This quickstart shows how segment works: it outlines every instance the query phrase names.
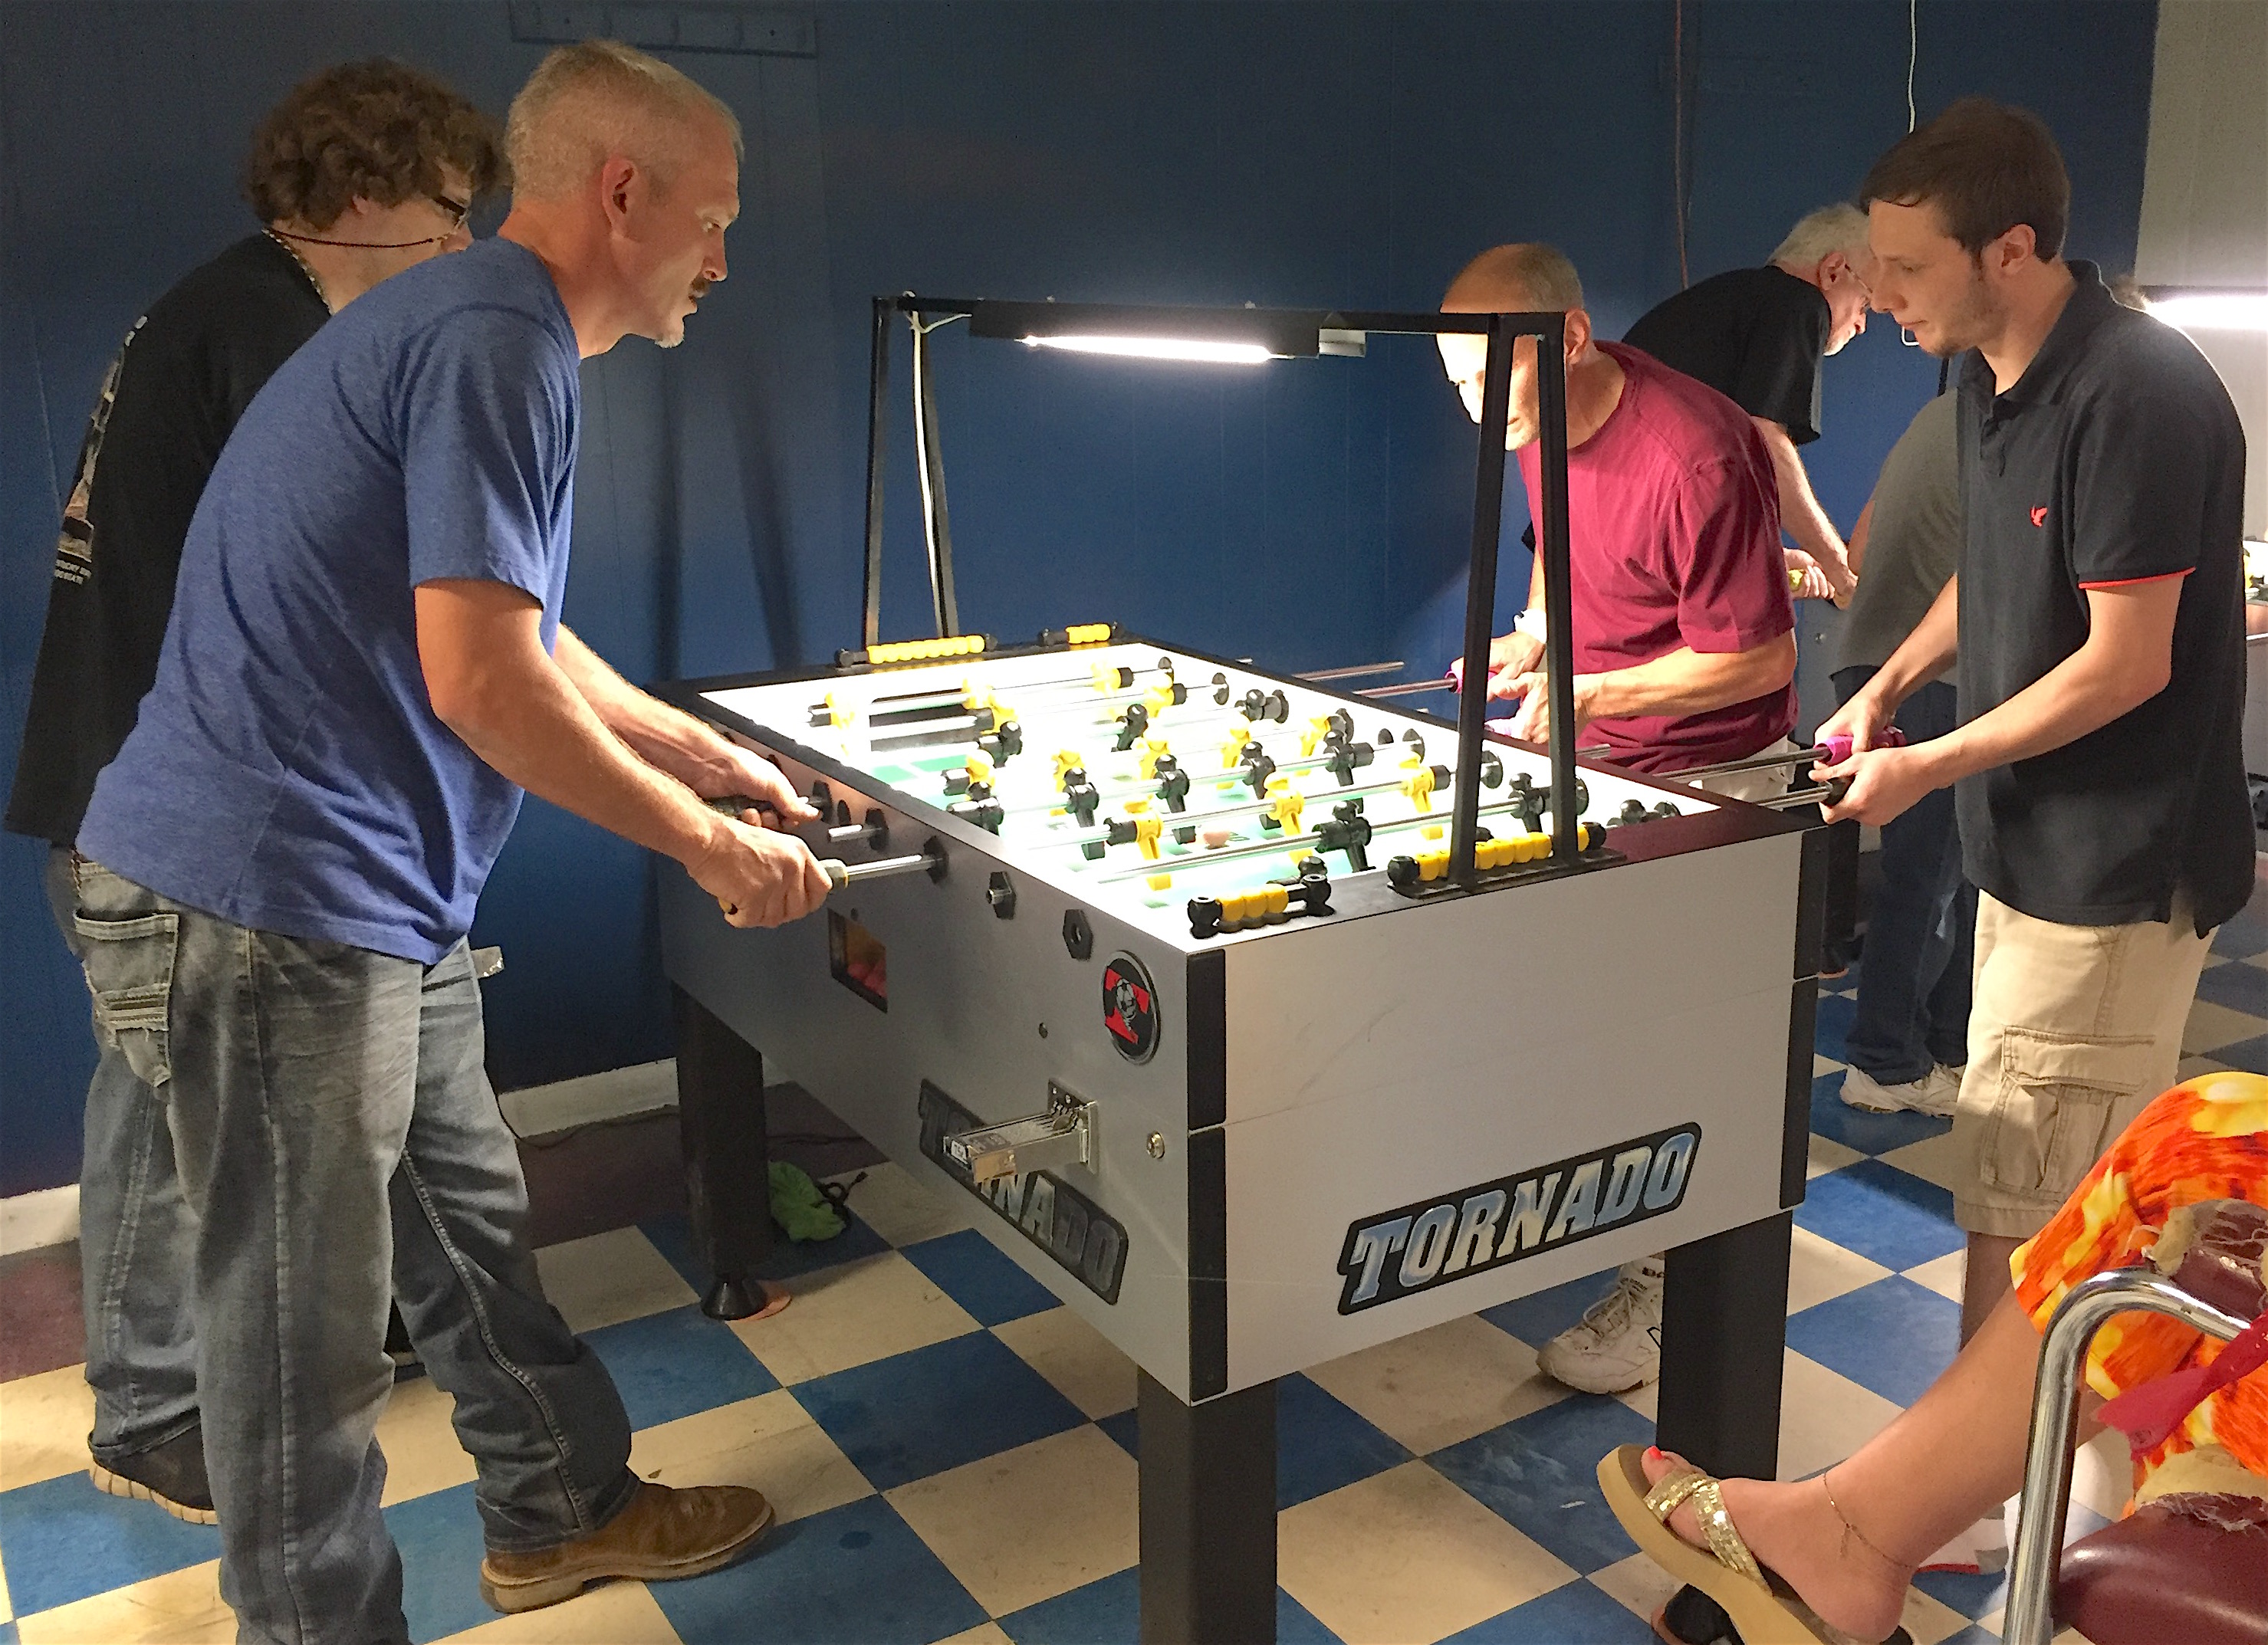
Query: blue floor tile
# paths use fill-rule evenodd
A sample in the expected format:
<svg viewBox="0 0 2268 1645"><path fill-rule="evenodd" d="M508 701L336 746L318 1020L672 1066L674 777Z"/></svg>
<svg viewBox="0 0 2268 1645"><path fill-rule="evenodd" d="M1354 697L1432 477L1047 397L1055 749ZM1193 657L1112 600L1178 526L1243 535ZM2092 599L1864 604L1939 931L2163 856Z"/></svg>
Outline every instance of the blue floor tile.
<svg viewBox="0 0 2268 1645"><path fill-rule="evenodd" d="M2219 929L2212 946L2212 952L2230 958L2244 958L2268 951L2268 915L2249 909L2231 917Z"/></svg>
<svg viewBox="0 0 2268 1645"><path fill-rule="evenodd" d="M2196 991L2197 997L2258 1017L2268 1017L2268 973L2257 966L2238 961L2208 966L2200 974Z"/></svg>
<svg viewBox="0 0 2268 1645"><path fill-rule="evenodd" d="M18 1631L15 1623L12 1621L0 1624L0 1645L20 1645Z"/></svg>
<svg viewBox="0 0 2268 1645"><path fill-rule="evenodd" d="M1484 1310L1479 1316L1535 1349L1563 1331L1579 1321L1585 1311L1609 1293L1616 1282L1616 1270L1609 1269Z"/></svg>
<svg viewBox="0 0 2268 1645"><path fill-rule="evenodd" d="M1095 1424L1132 1457L1139 1458L1138 1409L1131 1408L1098 1420Z"/></svg>
<svg viewBox="0 0 2268 1645"><path fill-rule="evenodd" d="M484 1552L483 1535L471 1483L401 1502L384 1510L384 1519L401 1553L403 1565L404 1610L411 1640L419 1645L497 1619L498 1613L489 1607L478 1592L478 1571Z"/></svg>
<svg viewBox="0 0 2268 1645"><path fill-rule="evenodd" d="M1815 1022L1815 1047L1818 1054L1837 1061L1845 1061L1845 1044L1846 1035L1856 1013L1855 994L1827 994L1818 1000Z"/></svg>
<svg viewBox="0 0 2268 1645"><path fill-rule="evenodd" d="M868 1497L771 1530L753 1556L723 1571L696 1579L653 1584L652 1593L684 1645L808 1645L820 1641L858 1641L862 1645L926 1645L983 1623L987 1614L888 1504L880 1497Z"/></svg>
<svg viewBox="0 0 2268 1645"><path fill-rule="evenodd" d="M1951 1120L1909 1113L1877 1113L1853 1108L1839 1098L1845 1073L1838 1069L1815 1078L1813 1086L1810 1130L1864 1154L1875 1155L1949 1131Z"/></svg>
<svg viewBox="0 0 2268 1645"><path fill-rule="evenodd" d="M1604 1502L1594 1476L1599 1459L1622 1443L1652 1444L1654 1425L1618 1400L1602 1396L1574 1395L1426 1458L1436 1470L1576 1571L1587 1575L1636 1552Z"/></svg>
<svg viewBox="0 0 2268 1645"><path fill-rule="evenodd" d="M1986 1574L1945 1571L1921 1571L1914 1576L1912 1585L1972 1621L2004 1606L2007 1596L2005 1573Z"/></svg>
<svg viewBox="0 0 2268 1645"><path fill-rule="evenodd" d="M887 1244L865 1223L852 1217L843 1233L824 1242L796 1243L778 1236L772 1252L755 1271L759 1278L791 1281L801 1274L891 1249ZM696 1293L704 1293L713 1276L694 1252L689 1220L674 1213L643 1222L637 1226Z"/></svg>
<svg viewBox="0 0 2268 1645"><path fill-rule="evenodd" d="M725 1324L706 1318L696 1304L585 1333L584 1340L599 1355L618 1387L634 1431L773 1391L780 1384Z"/></svg>
<svg viewBox="0 0 2268 1645"><path fill-rule="evenodd" d="M978 1332L797 1385L796 1399L878 1490L885 1490L1081 1425L1086 1420L1069 1401L989 1332Z"/></svg>
<svg viewBox="0 0 2268 1645"><path fill-rule="evenodd" d="M1895 1274L1792 1316L1787 1324L1787 1346L1901 1406L1911 1404L1945 1369L1958 1350L1959 1304L1902 1276Z"/></svg>
<svg viewBox="0 0 2268 1645"><path fill-rule="evenodd" d="M1805 1201L1794 1213L1798 1226L1895 1271L1902 1271L1963 1248L1966 1237L1953 1221L1952 1194L1943 1188L1875 1159L1866 1159L1809 1180Z"/></svg>
<svg viewBox="0 0 2268 1645"><path fill-rule="evenodd" d="M975 1230L966 1230L901 1248L901 1253L981 1325L990 1327L1057 1306L1059 1299Z"/></svg>
<svg viewBox="0 0 2268 1645"><path fill-rule="evenodd" d="M2268 1033L2216 1048L2205 1054L2213 1061L2248 1072L2268 1076Z"/></svg>
<svg viewBox="0 0 2268 1645"><path fill-rule="evenodd" d="M1410 1461L1412 1453L1301 1374L1281 1377L1276 1384L1277 1504L1278 1511Z"/></svg>
<svg viewBox="0 0 2268 1645"><path fill-rule="evenodd" d="M1139 1624L1139 1570L1129 1568L998 1619L1000 1627L1016 1645L1137 1645ZM1279 1587L1277 1591L1276 1645L1339 1645L1339 1640Z"/></svg>
<svg viewBox="0 0 2268 1645"><path fill-rule="evenodd" d="M16 1615L28 1615L219 1556L219 1533L215 1527L186 1525L150 1503L114 1497L97 1491L82 1471L0 1493L0 1551Z"/></svg>
<svg viewBox="0 0 2268 1645"><path fill-rule="evenodd" d="M1651 1626L1591 1583L1579 1578L1513 1609L1449 1636L1440 1645L1653 1645L1657 1637Z"/></svg>

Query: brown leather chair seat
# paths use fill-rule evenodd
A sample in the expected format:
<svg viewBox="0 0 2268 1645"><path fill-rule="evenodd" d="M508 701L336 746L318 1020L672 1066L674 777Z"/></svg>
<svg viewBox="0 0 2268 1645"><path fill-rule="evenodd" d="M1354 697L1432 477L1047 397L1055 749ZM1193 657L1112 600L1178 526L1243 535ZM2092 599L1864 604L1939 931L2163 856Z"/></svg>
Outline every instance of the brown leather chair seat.
<svg viewBox="0 0 2268 1645"><path fill-rule="evenodd" d="M2268 1501L2246 1496L2189 1494L2161 1497L2142 1506L2129 1517L2079 1540L2064 1551L2054 1611L2059 1625L2074 1628L2095 1645L2268 1645Z"/></svg>

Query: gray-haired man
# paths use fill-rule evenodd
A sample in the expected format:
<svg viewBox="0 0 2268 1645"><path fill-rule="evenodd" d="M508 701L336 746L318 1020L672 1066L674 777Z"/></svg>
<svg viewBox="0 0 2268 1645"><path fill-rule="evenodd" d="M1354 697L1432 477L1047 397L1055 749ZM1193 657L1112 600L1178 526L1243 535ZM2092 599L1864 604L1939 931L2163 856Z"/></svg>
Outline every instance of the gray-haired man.
<svg viewBox="0 0 2268 1645"><path fill-rule="evenodd" d="M1871 292L1862 272L1867 255L1867 218L1852 205L1839 203L1817 209L1799 221L1764 267L1720 272L1662 301L1631 327L1624 341L1723 393L1751 415L1773 463L1783 528L1798 546L1786 555L1800 596L1846 601L1856 584L1843 540L1815 496L1797 448L1818 438L1821 431L1820 363L1864 331Z"/></svg>

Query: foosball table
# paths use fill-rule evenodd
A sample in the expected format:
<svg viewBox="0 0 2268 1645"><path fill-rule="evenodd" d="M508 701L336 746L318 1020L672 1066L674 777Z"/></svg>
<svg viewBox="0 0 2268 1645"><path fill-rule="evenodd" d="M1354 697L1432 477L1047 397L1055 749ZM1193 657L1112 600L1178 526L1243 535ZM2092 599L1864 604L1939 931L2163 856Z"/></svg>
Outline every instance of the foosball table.
<svg viewBox="0 0 2268 1645"><path fill-rule="evenodd" d="M1659 1436L1719 1473L1774 1472L1791 1216L1805 1182L1825 836L1800 819L1605 765L1483 731L1475 703L1454 723L1330 677L1297 677L1088 625L1010 646L962 633L843 653L833 667L681 682L661 694L776 762L823 815L802 831L837 885L821 914L774 930L736 929L681 870L661 867L662 958L678 995L679 1077L698 1245L718 1275L704 1305L727 1317L755 1307L754 1269L768 1246L762 1092L766 1067L799 1084L935 1193L971 1201L983 1235L1138 1366L1143 1638L1213 1641L1273 1637L1276 1378L1656 1252L1668 1252Z"/></svg>

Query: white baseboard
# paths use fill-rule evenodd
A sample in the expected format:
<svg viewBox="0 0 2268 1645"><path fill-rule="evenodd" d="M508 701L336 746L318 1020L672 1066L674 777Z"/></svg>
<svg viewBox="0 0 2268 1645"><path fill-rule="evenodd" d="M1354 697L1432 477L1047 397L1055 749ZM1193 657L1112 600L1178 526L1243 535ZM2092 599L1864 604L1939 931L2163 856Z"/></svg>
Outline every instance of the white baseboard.
<svg viewBox="0 0 2268 1645"><path fill-rule="evenodd" d="M674 1061L670 1059L498 1094L500 1108L512 1128L522 1137L536 1136L585 1125L674 1108L677 1103ZM0 1256L74 1241L78 1236L78 1189L76 1183L0 1199Z"/></svg>
<svg viewBox="0 0 2268 1645"><path fill-rule="evenodd" d="M0 1199L0 1256L74 1241L78 1236L78 1186L76 1183Z"/></svg>
<svg viewBox="0 0 2268 1645"><path fill-rule="evenodd" d="M522 1137L532 1137L599 1122L675 1108L677 1096L674 1059L668 1059L499 1094L499 1102L507 1122Z"/></svg>

